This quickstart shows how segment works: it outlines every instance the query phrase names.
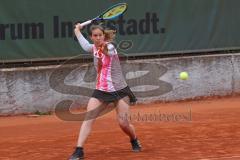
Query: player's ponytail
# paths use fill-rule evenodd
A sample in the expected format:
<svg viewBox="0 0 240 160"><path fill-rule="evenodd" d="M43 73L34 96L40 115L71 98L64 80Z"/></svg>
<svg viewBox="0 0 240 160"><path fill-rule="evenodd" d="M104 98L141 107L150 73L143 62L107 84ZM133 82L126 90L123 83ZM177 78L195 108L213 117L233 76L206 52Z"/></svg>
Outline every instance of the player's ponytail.
<svg viewBox="0 0 240 160"><path fill-rule="evenodd" d="M105 29L104 31L105 37L105 41L110 42L110 43L114 42L114 40L116 36L116 31L114 30L109 29Z"/></svg>

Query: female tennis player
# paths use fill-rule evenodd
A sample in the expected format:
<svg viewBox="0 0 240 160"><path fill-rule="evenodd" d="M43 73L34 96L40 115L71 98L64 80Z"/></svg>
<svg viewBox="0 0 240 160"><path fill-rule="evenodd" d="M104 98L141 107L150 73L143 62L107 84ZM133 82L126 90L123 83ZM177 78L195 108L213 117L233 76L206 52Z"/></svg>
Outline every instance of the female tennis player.
<svg viewBox="0 0 240 160"><path fill-rule="evenodd" d="M136 103L136 98L128 86L123 76L117 52L113 44L111 43L115 37L115 29L105 29L99 25L92 25L90 29L90 37L94 44L90 44L84 37L81 33L82 28L80 23L76 24L74 32L81 46L84 50L93 54L94 60L94 64L97 70L96 87L88 103L87 108L87 112L96 109L97 107L106 105L112 102L115 104L117 114L117 118L120 126L124 133L129 136L133 152L137 152L141 151L141 145L137 137L133 126L124 115L129 115L129 105ZM84 156L83 147L84 144L91 131L92 126L95 118L83 121L80 131L78 139L77 146L70 158L70 160L83 159Z"/></svg>

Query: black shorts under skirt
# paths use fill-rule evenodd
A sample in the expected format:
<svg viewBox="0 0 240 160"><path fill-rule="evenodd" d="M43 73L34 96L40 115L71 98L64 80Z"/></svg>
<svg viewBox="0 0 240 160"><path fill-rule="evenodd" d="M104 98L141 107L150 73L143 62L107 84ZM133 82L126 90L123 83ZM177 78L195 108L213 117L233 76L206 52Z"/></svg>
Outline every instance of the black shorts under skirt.
<svg viewBox="0 0 240 160"><path fill-rule="evenodd" d="M112 102L117 101L115 100L119 100L127 96L129 97L130 101L131 104L135 104L137 100L135 96L128 86L120 90L113 92L107 92L95 89L92 95L92 97L96 98L102 101L111 103Z"/></svg>

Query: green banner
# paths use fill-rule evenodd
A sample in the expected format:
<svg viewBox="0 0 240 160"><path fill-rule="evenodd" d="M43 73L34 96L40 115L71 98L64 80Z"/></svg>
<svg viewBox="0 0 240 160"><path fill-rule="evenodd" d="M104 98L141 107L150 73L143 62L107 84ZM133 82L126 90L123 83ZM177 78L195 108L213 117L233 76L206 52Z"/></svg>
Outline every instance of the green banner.
<svg viewBox="0 0 240 160"><path fill-rule="evenodd" d="M132 42L131 48L124 50L127 54L132 55L167 54L205 51L239 49L240 47L240 32L238 31L240 27L240 14L239 10L240 0L153 0L149 1L143 0L126 0L129 7L125 15L110 23L115 23L118 30L116 41L118 43L124 40L128 42ZM1 0L0 5L0 61L6 61L45 60L76 56L82 54L86 54L81 48L74 37L73 29L75 21L84 21L94 17L112 5L124 1L100 0L73 0L69 1L57 0Z"/></svg>

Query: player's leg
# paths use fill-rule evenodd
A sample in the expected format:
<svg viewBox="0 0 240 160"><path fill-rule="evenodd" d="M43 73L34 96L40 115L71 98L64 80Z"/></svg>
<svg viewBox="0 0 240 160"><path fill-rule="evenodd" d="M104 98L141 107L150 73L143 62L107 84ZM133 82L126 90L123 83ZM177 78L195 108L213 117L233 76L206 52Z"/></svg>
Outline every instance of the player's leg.
<svg viewBox="0 0 240 160"><path fill-rule="evenodd" d="M128 119L128 116L130 116L129 113L129 102L128 104L129 100L128 97L124 97L126 98L121 99L114 104L116 105L117 119L120 127L130 138L131 139L135 139L136 137L135 129L134 128L132 124L131 125Z"/></svg>
<svg viewBox="0 0 240 160"><path fill-rule="evenodd" d="M118 122L120 127L123 131L125 133L129 136L133 151L135 151L137 152L141 150L141 146L139 140L137 138L134 127L132 124L131 125L128 119L130 113L129 108L129 98L127 97L124 98L119 100L115 103L116 107L117 116Z"/></svg>
<svg viewBox="0 0 240 160"><path fill-rule="evenodd" d="M87 108L87 112L88 112L85 118L85 122L84 120L81 126L79 135L77 145L79 147L83 147L84 144L91 131L93 123L100 113L101 112L103 111L107 104L102 102L97 99L92 97L89 101Z"/></svg>
<svg viewBox="0 0 240 160"><path fill-rule="evenodd" d="M91 131L93 123L100 113L105 108L107 104L102 102L97 99L92 97L89 101L87 107L87 113L83 122L81 126L76 149L70 158L70 160L74 160L83 159L84 155L83 150L83 146L89 135Z"/></svg>

